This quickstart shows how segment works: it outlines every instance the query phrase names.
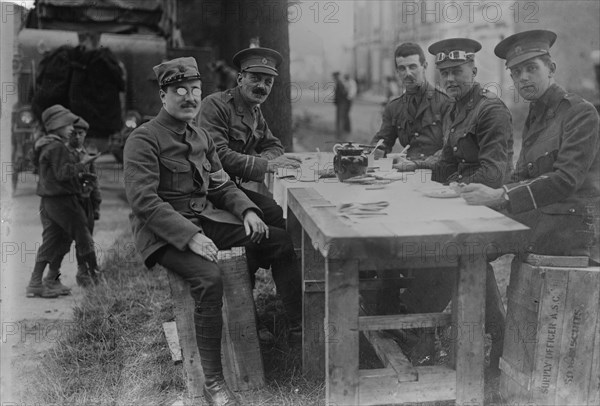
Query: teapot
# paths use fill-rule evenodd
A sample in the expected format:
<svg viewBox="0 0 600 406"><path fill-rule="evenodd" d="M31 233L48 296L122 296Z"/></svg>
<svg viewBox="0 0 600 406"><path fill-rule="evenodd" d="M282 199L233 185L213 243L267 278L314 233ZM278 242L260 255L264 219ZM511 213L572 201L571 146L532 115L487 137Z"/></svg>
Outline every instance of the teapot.
<svg viewBox="0 0 600 406"><path fill-rule="evenodd" d="M360 146L355 145L351 142L347 142L346 144L337 144L333 146L334 158L333 162L334 166L334 171L339 180L343 182L346 179L357 176L366 174L368 165L368 159L363 150Z"/></svg>

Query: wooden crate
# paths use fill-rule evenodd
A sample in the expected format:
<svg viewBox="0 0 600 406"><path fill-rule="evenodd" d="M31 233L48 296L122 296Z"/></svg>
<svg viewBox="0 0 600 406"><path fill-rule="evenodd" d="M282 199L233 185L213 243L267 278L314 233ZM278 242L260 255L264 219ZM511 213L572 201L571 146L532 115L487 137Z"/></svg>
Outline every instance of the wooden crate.
<svg viewBox="0 0 600 406"><path fill-rule="evenodd" d="M600 267L582 268L578 266L562 267L522 263L514 265L507 290L508 304L503 355L500 361L501 374L500 381L500 393L510 404L573 405L599 405L600 399Z"/></svg>
<svg viewBox="0 0 600 406"><path fill-rule="evenodd" d="M223 284L223 326L222 355L223 373L230 388L235 391L258 389L265 385L263 363L256 329L252 289L248 273L244 247L234 247L230 250L223 250L218 253L219 266L222 270ZM189 284L176 274L167 270L174 307L177 338L173 339L179 342L181 357L185 371L188 390L191 398L195 399L201 396L204 378L196 341L194 319L193 320L194 302L190 294Z"/></svg>

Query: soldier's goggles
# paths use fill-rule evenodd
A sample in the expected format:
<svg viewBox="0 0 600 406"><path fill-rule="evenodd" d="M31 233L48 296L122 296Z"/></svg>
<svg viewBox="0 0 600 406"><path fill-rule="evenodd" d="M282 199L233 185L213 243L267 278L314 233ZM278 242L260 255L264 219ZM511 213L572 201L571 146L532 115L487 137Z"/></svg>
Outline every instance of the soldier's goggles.
<svg viewBox="0 0 600 406"><path fill-rule="evenodd" d="M184 95L188 94L188 90L186 88L182 87L177 87L175 91L176 91L177 94L181 96L186 96ZM200 88L194 88L191 90L191 94L196 97L200 97L202 93Z"/></svg>
<svg viewBox="0 0 600 406"><path fill-rule="evenodd" d="M436 63L444 62L447 58L452 61L465 61L472 58L474 55L474 53L467 52L460 50L454 50L456 51L451 51L447 53L441 52L436 54Z"/></svg>

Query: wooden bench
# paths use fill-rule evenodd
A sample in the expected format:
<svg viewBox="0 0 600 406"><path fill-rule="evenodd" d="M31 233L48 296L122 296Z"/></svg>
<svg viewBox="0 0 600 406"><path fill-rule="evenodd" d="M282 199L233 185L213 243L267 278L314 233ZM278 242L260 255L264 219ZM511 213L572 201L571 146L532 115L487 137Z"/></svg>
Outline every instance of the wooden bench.
<svg viewBox="0 0 600 406"><path fill-rule="evenodd" d="M223 321L222 358L224 376L232 390L237 391L261 388L265 383L263 364L256 327L252 289L247 269L245 251L244 247L235 247L230 250L219 251L218 258L222 274L224 291L223 298ZM189 396L193 399L202 396L204 378L197 346L193 314L194 310L194 301L190 293L189 284L176 274L167 270L174 308L175 322L162 324L175 360L179 357L183 364ZM174 331L178 337L172 336Z"/></svg>

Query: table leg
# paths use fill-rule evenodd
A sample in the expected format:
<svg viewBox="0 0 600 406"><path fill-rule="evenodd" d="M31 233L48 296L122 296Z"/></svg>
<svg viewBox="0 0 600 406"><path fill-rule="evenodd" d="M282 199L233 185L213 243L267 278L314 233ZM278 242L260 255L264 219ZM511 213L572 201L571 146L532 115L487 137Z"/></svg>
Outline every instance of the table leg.
<svg viewBox="0 0 600 406"><path fill-rule="evenodd" d="M359 337L358 322L359 308L358 285L358 260L334 260L326 259L326 279L325 318L326 378L326 404L339 406L344 405L358 405L359 361Z"/></svg>
<svg viewBox="0 0 600 406"><path fill-rule="evenodd" d="M452 338L455 338L454 353L457 380L456 385L456 405L478 405L483 406L484 396L484 340L486 277L486 259L481 255L463 255L460 260L452 304L453 330Z"/></svg>
<svg viewBox="0 0 600 406"><path fill-rule="evenodd" d="M325 309L325 275L325 263L322 254L313 248L311 241L307 234L303 231L301 244L302 250L302 272L303 318L302 361L303 372L308 378L322 379L325 375L325 333L324 329Z"/></svg>

